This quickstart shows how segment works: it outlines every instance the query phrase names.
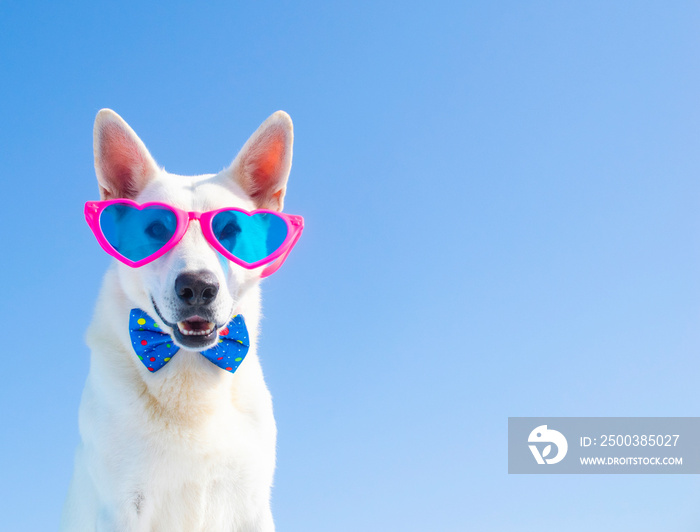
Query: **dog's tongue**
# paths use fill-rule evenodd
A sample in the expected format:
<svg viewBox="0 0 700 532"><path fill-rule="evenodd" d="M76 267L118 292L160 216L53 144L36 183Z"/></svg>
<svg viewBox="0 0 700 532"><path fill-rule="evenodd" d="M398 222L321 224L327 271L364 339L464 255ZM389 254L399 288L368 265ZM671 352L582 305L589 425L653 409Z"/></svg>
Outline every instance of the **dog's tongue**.
<svg viewBox="0 0 700 532"><path fill-rule="evenodd" d="M178 327L181 333L185 335L202 335L202 336L210 334L213 330L215 326L214 322L209 322L198 316L194 316L184 321L177 323Z"/></svg>

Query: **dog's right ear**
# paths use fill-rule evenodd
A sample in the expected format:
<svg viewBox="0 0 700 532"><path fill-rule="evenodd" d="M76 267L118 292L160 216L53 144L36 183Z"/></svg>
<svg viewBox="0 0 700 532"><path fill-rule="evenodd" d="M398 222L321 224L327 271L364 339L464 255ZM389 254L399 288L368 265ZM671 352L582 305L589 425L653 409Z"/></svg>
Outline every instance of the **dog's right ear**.
<svg viewBox="0 0 700 532"><path fill-rule="evenodd" d="M109 109L101 109L97 115L94 126L94 153L95 167L101 198L105 200L119 198L134 199L147 183L158 171L158 167L143 143L127 123L116 113Z"/></svg>

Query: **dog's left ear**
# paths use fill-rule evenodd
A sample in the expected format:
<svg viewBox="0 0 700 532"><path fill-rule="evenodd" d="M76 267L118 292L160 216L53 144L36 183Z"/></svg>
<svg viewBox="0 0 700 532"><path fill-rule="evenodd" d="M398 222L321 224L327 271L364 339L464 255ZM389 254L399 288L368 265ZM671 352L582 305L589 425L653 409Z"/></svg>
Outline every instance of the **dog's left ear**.
<svg viewBox="0 0 700 532"><path fill-rule="evenodd" d="M257 208L282 211L288 177L291 168L293 141L293 127L291 119L288 114L283 111L277 111L268 118L248 140L231 165L227 170L233 178L253 200Z"/></svg>

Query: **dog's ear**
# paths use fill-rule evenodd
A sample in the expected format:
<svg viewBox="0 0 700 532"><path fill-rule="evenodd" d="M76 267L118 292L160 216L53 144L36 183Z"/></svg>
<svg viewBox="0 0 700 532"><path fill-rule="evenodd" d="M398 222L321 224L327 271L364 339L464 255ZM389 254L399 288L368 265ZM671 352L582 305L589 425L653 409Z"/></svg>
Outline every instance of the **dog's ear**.
<svg viewBox="0 0 700 532"><path fill-rule="evenodd" d="M282 211L287 181L291 167L293 142L293 127L291 119L288 114L283 111L277 111L268 118L249 139L239 153L227 171L231 176L253 200L257 208Z"/></svg>
<svg viewBox="0 0 700 532"><path fill-rule="evenodd" d="M103 109L97 114L94 126L94 151L95 167L101 198L105 199L125 198L134 199L146 184L158 171L157 165L143 143L131 128L120 116L110 109Z"/></svg>

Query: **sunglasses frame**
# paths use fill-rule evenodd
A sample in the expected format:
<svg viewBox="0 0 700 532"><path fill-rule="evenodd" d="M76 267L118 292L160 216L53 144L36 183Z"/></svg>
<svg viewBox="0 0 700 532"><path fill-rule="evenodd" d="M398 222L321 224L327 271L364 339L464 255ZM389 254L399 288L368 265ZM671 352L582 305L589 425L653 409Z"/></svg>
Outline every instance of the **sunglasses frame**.
<svg viewBox="0 0 700 532"><path fill-rule="evenodd" d="M103 250L121 262L133 268L137 268L157 259L176 246L186 233L192 220L198 220L205 238L210 245L230 261L247 269L254 269L264 265L269 264L261 273L261 277L267 277L276 271L283 263L301 235L304 225L303 217L265 209L247 211L243 209L228 207L206 212L186 211L165 203L151 202L140 204L128 199L113 199L107 200L86 202L84 211L86 220L89 226ZM137 261L132 261L118 252L107 240L104 236L100 225L100 217L103 210L113 204L124 204L142 210L151 207L157 207L166 209L176 215L177 224L174 234L164 246L151 255ZM277 250L263 259L252 263L248 263L234 256L219 243L212 230L212 219L218 214L227 211L234 211L250 216L260 213L274 215L282 219L287 226L287 236Z"/></svg>

